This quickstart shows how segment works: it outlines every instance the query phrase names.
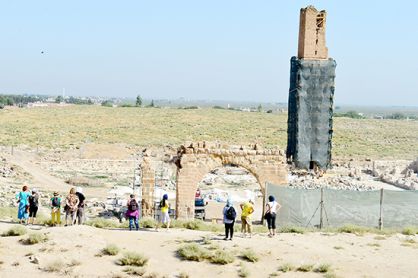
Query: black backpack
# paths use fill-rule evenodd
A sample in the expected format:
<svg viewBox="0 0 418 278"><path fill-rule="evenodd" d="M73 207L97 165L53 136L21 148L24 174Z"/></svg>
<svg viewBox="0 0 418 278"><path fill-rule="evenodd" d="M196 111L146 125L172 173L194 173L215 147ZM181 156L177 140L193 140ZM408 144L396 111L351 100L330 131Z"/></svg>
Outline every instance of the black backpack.
<svg viewBox="0 0 418 278"><path fill-rule="evenodd" d="M231 220L235 220L236 216L236 212L234 208L235 207L230 207L226 212L226 219Z"/></svg>
<svg viewBox="0 0 418 278"><path fill-rule="evenodd" d="M52 200L52 207L60 207L60 202L58 197L53 197Z"/></svg>
<svg viewBox="0 0 418 278"><path fill-rule="evenodd" d="M134 211L138 210L138 204L136 200L135 199L131 199L129 203L128 208L130 211Z"/></svg>
<svg viewBox="0 0 418 278"><path fill-rule="evenodd" d="M38 198L36 198L36 195L30 195L29 198L29 202L30 206L35 207L39 206L38 205Z"/></svg>

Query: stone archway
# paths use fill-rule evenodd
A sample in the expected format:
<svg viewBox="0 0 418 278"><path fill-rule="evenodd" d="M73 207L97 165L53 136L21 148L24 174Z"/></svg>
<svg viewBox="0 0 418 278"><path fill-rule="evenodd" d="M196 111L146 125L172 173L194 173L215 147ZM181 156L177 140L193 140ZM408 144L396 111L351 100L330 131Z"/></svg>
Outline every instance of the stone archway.
<svg viewBox="0 0 418 278"><path fill-rule="evenodd" d="M179 148L174 161L177 166L176 206L176 215L178 219L183 219L194 218L194 208L195 194L198 184L207 173L216 168L221 167L226 164L233 164L244 168L254 175L260 185L263 196L265 193L265 185L267 181L276 184L287 184L287 173L284 154L281 150L275 149L261 149L256 145L252 145L247 147L239 146L226 146L218 144L209 144L204 142L200 143L183 145Z"/></svg>

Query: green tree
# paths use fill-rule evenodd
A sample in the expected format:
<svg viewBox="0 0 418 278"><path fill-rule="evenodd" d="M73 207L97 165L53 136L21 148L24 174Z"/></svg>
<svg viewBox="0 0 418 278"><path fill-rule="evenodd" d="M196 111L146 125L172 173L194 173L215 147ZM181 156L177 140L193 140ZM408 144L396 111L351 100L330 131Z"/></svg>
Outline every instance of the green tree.
<svg viewBox="0 0 418 278"><path fill-rule="evenodd" d="M55 100L56 103L60 103L64 101L64 100L63 96L60 95L58 96L57 97Z"/></svg>
<svg viewBox="0 0 418 278"><path fill-rule="evenodd" d="M257 108L258 113L259 112L262 112L262 105L260 104Z"/></svg>
<svg viewBox="0 0 418 278"><path fill-rule="evenodd" d="M141 107L142 105L142 99L140 95L139 94L136 98L136 105L137 107Z"/></svg>
<svg viewBox="0 0 418 278"><path fill-rule="evenodd" d="M151 104L150 102L149 107L155 107L154 102L154 100L151 100Z"/></svg>

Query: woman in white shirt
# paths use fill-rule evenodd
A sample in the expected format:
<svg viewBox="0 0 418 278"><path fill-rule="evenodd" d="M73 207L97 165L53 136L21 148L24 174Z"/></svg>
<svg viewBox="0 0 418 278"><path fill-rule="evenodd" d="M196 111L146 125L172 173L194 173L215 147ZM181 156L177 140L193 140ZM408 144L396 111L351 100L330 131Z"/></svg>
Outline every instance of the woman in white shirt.
<svg viewBox="0 0 418 278"><path fill-rule="evenodd" d="M281 207L281 205L277 202L275 200L274 196L270 195L268 199L269 199L269 201L266 205L265 220L266 218L268 226L269 232L269 237L273 237L275 235L276 231L276 223L275 225L276 220L276 216L277 212Z"/></svg>

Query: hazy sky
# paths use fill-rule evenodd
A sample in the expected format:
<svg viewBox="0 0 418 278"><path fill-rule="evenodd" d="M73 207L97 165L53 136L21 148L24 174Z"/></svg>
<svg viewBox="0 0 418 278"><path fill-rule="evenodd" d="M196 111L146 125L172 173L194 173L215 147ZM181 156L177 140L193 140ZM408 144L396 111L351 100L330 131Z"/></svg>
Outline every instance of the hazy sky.
<svg viewBox="0 0 418 278"><path fill-rule="evenodd" d="M327 42L329 53L337 62L335 103L342 104L383 105L418 105L418 1L272 1L215 0L207 1L189 0L141 1L9 1L2 0L0 7L0 93L60 94L64 87L68 95L134 96L140 94L147 98L177 98L237 100L287 102L289 82L289 60L297 51L299 9L310 4L327 11Z"/></svg>

